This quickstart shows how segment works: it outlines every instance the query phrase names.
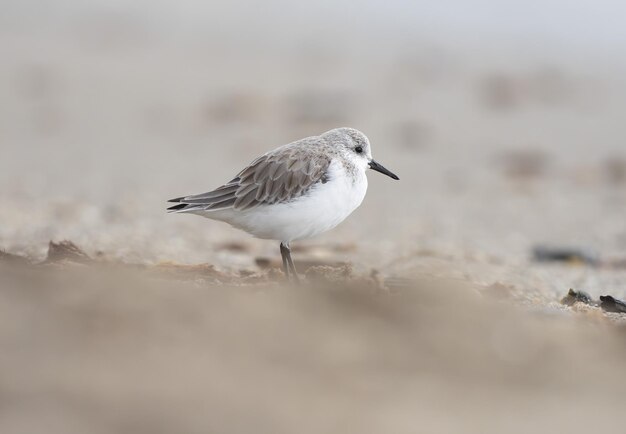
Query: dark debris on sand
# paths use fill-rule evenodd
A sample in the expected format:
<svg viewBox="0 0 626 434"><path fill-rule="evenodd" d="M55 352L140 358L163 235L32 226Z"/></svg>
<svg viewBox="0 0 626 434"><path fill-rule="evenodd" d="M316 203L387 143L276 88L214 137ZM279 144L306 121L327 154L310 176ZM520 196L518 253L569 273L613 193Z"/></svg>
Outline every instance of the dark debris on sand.
<svg viewBox="0 0 626 434"><path fill-rule="evenodd" d="M63 261L79 263L89 263L93 261L91 257L88 255L71 241L65 240L58 243L51 241L49 243L47 257L45 262L50 263L65 262Z"/></svg>
<svg viewBox="0 0 626 434"><path fill-rule="evenodd" d="M626 313L626 302L622 301L623 300L615 299L613 296L607 295L605 296L600 296L600 306L604 311L616 313Z"/></svg>
<svg viewBox="0 0 626 434"><path fill-rule="evenodd" d="M570 247L556 247L539 245L533 248L533 259L537 262L561 262L575 264L586 264L596 266L600 264L599 258L596 253L586 249Z"/></svg>
<svg viewBox="0 0 626 434"><path fill-rule="evenodd" d="M568 306L571 306L578 302L593 306L597 306L598 304L592 298L589 294L583 291L577 291L570 288L567 295L561 299L561 303Z"/></svg>
<svg viewBox="0 0 626 434"><path fill-rule="evenodd" d="M561 299L561 304L563 304L574 308L582 306L586 306L592 309L600 310L612 320L619 321L623 321L623 317L621 314L626 314L626 302L618 299L610 295L604 295L599 297L599 300L594 300L587 292L570 289L567 295ZM611 316L611 314L620 314L620 315Z"/></svg>

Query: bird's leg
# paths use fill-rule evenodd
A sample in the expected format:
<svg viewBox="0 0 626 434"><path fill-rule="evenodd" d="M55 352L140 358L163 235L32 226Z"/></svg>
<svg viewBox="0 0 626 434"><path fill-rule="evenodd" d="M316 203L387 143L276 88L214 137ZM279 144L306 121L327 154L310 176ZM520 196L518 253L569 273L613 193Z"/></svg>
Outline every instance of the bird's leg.
<svg viewBox="0 0 626 434"><path fill-rule="evenodd" d="M281 243L280 246L281 254L283 262L283 268L286 275L289 280L294 280L297 284L299 280L296 269L291 257L289 243Z"/></svg>
<svg viewBox="0 0 626 434"><path fill-rule="evenodd" d="M297 283L300 281L297 272L296 268L293 261L291 257L291 252L289 244L286 244L287 260L289 267L290 265L291 272L291 276L293 276L293 280Z"/></svg>
<svg viewBox="0 0 626 434"><path fill-rule="evenodd" d="M290 255L290 251L288 247L283 243L281 242L280 246L280 250L282 258L283 266L283 270L288 280L289 280L290 274L290 270L289 266L288 257Z"/></svg>

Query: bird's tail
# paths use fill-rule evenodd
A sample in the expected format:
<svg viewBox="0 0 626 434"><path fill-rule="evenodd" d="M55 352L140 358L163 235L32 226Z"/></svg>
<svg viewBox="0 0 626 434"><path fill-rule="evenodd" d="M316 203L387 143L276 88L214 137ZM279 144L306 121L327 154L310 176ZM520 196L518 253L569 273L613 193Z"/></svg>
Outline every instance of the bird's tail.
<svg viewBox="0 0 626 434"><path fill-rule="evenodd" d="M169 213L173 213L188 212L201 209L204 207L193 204L186 203L182 203L182 200L186 197L181 197L173 199L167 201L169 202L178 204L169 207L165 210Z"/></svg>

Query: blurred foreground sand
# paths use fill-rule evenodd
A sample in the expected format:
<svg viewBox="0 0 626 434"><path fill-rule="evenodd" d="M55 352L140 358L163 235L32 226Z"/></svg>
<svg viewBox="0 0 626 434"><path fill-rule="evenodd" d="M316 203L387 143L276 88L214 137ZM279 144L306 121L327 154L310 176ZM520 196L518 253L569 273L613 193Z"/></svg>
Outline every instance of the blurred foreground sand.
<svg viewBox="0 0 626 434"><path fill-rule="evenodd" d="M611 325L597 313L575 316L564 311L520 309L505 301L497 301L470 285L432 280L415 281L386 292L365 283L294 288L274 283L243 287L215 286L202 279L185 282L145 269L109 266L52 265L44 267L0 267L0 344L0 432L16 434L45 433L276 433L403 433L430 432L499 433L619 431L624 398L626 352L623 327Z"/></svg>

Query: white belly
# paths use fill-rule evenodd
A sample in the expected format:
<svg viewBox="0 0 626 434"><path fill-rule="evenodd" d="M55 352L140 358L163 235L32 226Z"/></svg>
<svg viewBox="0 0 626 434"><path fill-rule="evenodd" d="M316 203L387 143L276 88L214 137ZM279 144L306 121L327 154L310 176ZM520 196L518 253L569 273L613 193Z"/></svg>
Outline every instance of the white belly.
<svg viewBox="0 0 626 434"><path fill-rule="evenodd" d="M197 212L202 216L226 222L259 238L266 239L271 239L287 242L312 237L334 228L356 209L363 201L367 188L367 179L364 171L357 171L356 180L347 175L344 168L341 164L333 161L329 167L329 180L326 184L319 183L311 189L308 194L295 201L288 203L265 205L246 211L228 210L208 212Z"/></svg>

